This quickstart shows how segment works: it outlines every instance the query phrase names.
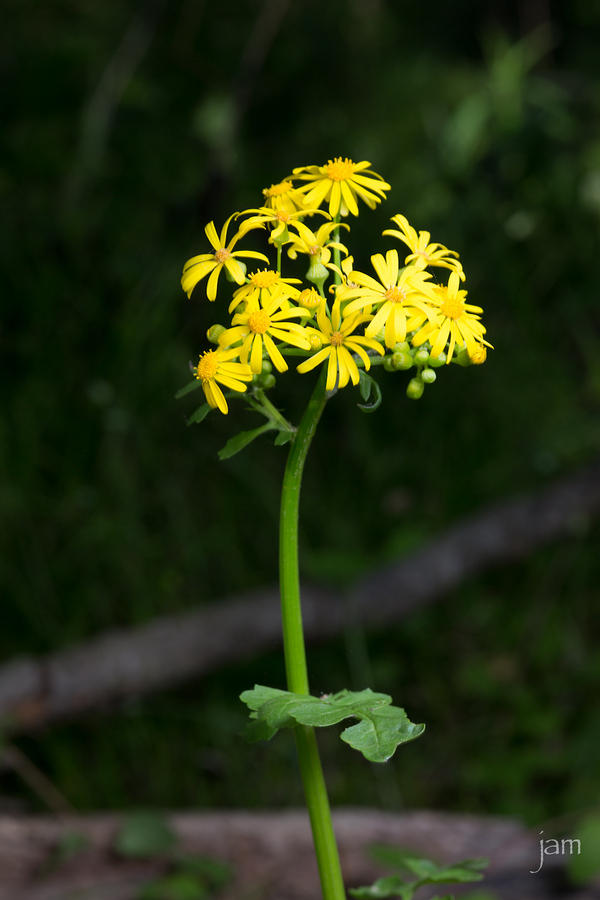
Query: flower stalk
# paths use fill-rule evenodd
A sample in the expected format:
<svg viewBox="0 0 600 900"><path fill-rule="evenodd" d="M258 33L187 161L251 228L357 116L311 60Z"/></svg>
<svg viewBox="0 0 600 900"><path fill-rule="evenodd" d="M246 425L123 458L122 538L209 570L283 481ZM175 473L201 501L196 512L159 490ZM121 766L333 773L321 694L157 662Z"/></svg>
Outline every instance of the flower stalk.
<svg viewBox="0 0 600 900"><path fill-rule="evenodd" d="M284 474L281 499L279 556L282 623L287 689L298 694L309 695L309 689L300 595L298 553L298 526L301 483L306 457L327 400L323 370L307 406L290 449ZM311 825L324 900L345 900L345 892L326 788L314 728L299 726L294 728L299 764Z"/></svg>

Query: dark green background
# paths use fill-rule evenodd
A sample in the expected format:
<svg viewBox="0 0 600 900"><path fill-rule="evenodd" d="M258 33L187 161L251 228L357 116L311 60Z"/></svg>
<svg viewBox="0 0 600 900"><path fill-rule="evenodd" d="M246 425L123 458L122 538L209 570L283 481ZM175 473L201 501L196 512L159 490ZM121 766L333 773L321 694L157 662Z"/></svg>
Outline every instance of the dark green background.
<svg viewBox="0 0 600 900"><path fill-rule="evenodd" d="M231 416L186 429L187 401L173 401L216 313L198 293L189 302L178 287L182 262L205 249L203 224L260 201L261 190L299 165L323 162L337 154L368 160L394 186L388 202L353 223L352 251L364 270L371 253L391 246L379 233L397 210L461 254L471 301L483 306L494 351L483 368L448 368L419 403L405 399L405 374L382 377L384 404L374 416L361 415L351 389L336 397L327 411L308 466L302 524L302 565L307 578L338 585L414 547L455 520L493 501L544 485L596 456L600 444L597 255L600 208L600 93L597 58L600 12L595 4L431 3L427 6L371 0L289 3L232 2L220 10L201 2L122 4L15 0L6 5L2 73L4 104L0 190L6 225L0 249L3 271L2 386L2 656L49 652L116 626L130 625L275 581L278 490L285 451L264 440L222 465L215 453L233 432L254 422L239 403ZM581 812L597 802L596 752L600 738L597 526L583 524L577 534L521 563L470 582L441 605L381 634L353 634L310 651L315 691L366 686L390 692L429 732L383 769L366 765L329 734L322 740L334 802L461 809L515 814L540 827L547 818ZM266 748L247 748L236 738L245 718L236 694L256 680L282 686L282 660L276 653L183 688L20 740L20 745L77 807L300 804L292 746L285 736ZM273 395L292 417L305 399L311 378L280 377ZM35 809L40 803L6 772L0 790Z"/></svg>

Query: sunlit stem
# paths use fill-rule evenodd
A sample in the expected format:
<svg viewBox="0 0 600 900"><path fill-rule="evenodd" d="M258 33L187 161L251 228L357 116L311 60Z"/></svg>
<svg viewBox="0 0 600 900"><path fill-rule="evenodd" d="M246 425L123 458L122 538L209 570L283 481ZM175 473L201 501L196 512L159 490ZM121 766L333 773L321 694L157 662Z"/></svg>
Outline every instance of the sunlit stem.
<svg viewBox="0 0 600 900"><path fill-rule="evenodd" d="M282 621L286 672L288 689L299 694L309 695L309 687L300 598L298 552L298 525L301 482L306 457L327 399L325 384L326 371L324 367L298 428L289 452L284 475L281 500L280 529L280 578ZM332 824L330 809L314 728L299 726L294 729L300 769L311 825L324 900L346 900L338 851Z"/></svg>
<svg viewBox="0 0 600 900"><path fill-rule="evenodd" d="M283 430L293 432L294 428L292 425L270 401L263 390L257 387L254 392L255 396L267 415L267 417L271 419Z"/></svg>
<svg viewBox="0 0 600 900"><path fill-rule="evenodd" d="M333 250L334 262L338 270L341 268L341 252L339 247L334 247ZM338 225L334 232L334 239L337 244L340 240L340 230L339 226L340 216L339 211L335 217L335 221ZM334 275L336 284L341 283L341 278L337 271L334 270Z"/></svg>

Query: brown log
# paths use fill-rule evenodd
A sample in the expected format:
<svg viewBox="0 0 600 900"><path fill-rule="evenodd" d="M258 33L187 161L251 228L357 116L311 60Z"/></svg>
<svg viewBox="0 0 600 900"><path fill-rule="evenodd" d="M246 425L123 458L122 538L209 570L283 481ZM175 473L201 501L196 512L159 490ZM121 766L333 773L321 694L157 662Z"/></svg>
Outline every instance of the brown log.
<svg viewBox="0 0 600 900"><path fill-rule="evenodd" d="M11 730L32 729L125 697L150 693L202 675L228 663L248 658L280 643L280 621L277 589L272 588L225 599L179 615L160 618L140 627L109 632L89 642L38 659L31 657L18 658L0 667L0 717ZM581 535L600 511L600 462L529 495L496 505L453 526L408 557L364 577L346 595L312 586L303 588L304 620L308 641L322 640L338 634L353 620L371 628L397 622L413 610L445 596L461 582L490 567L527 557L532 551L560 538Z"/></svg>
<svg viewBox="0 0 600 900"><path fill-rule="evenodd" d="M339 810L334 817L347 887L370 883L386 872L370 858L369 846L379 843L401 848L447 863L481 856L489 858L485 886L502 900L532 900L559 896L556 876L566 859L548 855L542 870L536 877L529 873L539 865L539 835L512 819L421 811L394 813L363 809ZM0 900L63 900L70 895L85 900L132 900L142 884L166 869L165 860L135 861L120 859L113 850L114 837L124 817L113 813L55 818L46 816L24 817L0 816ZM180 849L186 853L227 861L234 868L234 880L222 900L247 900L254 896L266 900L316 900L320 895L308 820L305 811L290 810L274 812L216 811L177 813L167 817L178 837ZM58 865L49 865L62 836L75 833L87 839L85 848ZM593 896L582 893L568 897L578 900Z"/></svg>

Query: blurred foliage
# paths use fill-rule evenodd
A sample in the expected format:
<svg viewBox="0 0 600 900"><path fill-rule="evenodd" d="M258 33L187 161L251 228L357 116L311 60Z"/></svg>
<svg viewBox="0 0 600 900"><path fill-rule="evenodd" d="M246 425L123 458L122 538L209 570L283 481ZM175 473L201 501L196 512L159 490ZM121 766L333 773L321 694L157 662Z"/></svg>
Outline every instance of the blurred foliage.
<svg viewBox="0 0 600 900"><path fill-rule="evenodd" d="M0 337L7 379L2 384L0 590L3 600L2 656L50 651L114 626L132 624L275 580L279 480L285 451L260 438L240 456L219 465L215 454L232 432L255 421L246 412L186 429L187 404L173 401L216 313L198 295L188 302L178 287L181 263L203 247L202 224L258 202L261 190L296 166L340 154L369 159L394 187L389 203L351 223L360 263L386 245L377 236L397 210L462 255L472 302L483 304L494 351L482 369L448 371L418 404L405 401L402 374L383 380L383 406L371 417L357 413L358 392L345 391L329 405L307 470L302 523L302 561L307 578L341 584L413 547L460 516L499 498L538 486L596 455L600 444L600 368L596 263L600 206L600 133L597 46L600 12L593 4L547 5L511 4L433 3L424 28L422 8L383 0L337 0L285 5L238 0L218 10L195 0L114 5L70 0L10 0L5 11L3 127L0 191L6 224L0 250L5 300ZM598 530L580 522L572 538L518 566L488 574L398 627L367 638L358 628L311 653L313 689L371 688L388 692L429 730L416 752L364 779L363 763L323 736L334 801L435 806L522 815L530 821L585 808L596 799L595 752L600 736L597 641ZM274 654L201 683L21 741L76 806L299 804L291 742L251 750L233 741L245 718L236 694L256 680L284 686L281 659ZM310 389L310 379L280 378L281 402L293 419ZM3 792L21 790L5 775ZM255 778L246 779L250 752Z"/></svg>

